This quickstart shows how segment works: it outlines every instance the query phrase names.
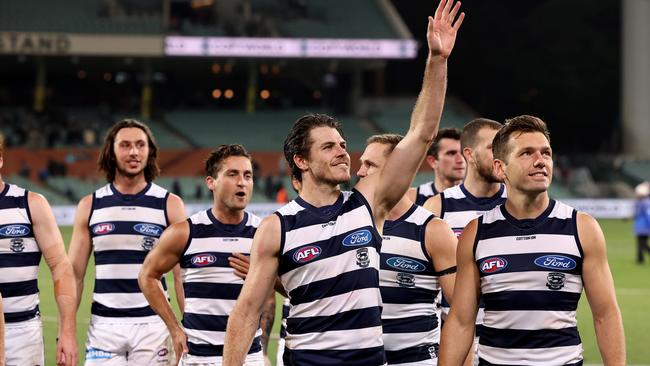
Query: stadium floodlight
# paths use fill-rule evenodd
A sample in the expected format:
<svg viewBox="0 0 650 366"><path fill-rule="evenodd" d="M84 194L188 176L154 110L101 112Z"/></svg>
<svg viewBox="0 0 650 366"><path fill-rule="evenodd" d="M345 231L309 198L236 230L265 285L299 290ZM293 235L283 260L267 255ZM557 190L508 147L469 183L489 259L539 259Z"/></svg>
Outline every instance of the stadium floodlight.
<svg viewBox="0 0 650 366"><path fill-rule="evenodd" d="M169 36L165 38L164 53L168 56L204 56L286 58L345 58L368 59L410 59L417 57L417 44L415 40L409 39L325 39L267 38L229 37L199 37Z"/></svg>

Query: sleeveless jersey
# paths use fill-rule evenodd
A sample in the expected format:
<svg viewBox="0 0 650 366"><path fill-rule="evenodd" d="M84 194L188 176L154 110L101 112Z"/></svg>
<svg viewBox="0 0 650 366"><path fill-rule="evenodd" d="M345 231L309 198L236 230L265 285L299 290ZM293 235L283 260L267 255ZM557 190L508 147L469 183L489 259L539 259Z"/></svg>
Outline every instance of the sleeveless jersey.
<svg viewBox="0 0 650 366"><path fill-rule="evenodd" d="M411 363L435 365L440 337L440 312L435 305L436 299L441 289L439 279L425 245L425 231L427 225L434 215L420 206L413 205L402 217L394 221L384 222L381 254L380 287L383 304L382 320L384 345L389 365ZM431 363L421 362L427 360Z"/></svg>
<svg viewBox="0 0 650 366"><path fill-rule="evenodd" d="M192 216L188 219L190 230L189 240L180 261L185 297L185 309L182 322L188 338L189 355L198 356L223 356L223 349L228 316L232 311L244 283L242 279L235 275L234 270L229 264L228 259L235 252L249 255L254 235L261 220L255 215L245 212L244 218L240 224L222 224L213 214L209 208ZM249 353L261 352L260 336L262 332L259 327Z"/></svg>
<svg viewBox="0 0 650 366"><path fill-rule="evenodd" d="M505 185L501 184L501 187L497 193L491 197L474 197L465 187L462 183L461 184L444 190L441 194L441 212L440 217L449 224L454 233L458 236L469 222L477 217L499 205L503 204L506 199Z"/></svg>
<svg viewBox="0 0 650 366"><path fill-rule="evenodd" d="M416 188L416 199L415 204L422 206L426 201L430 197L434 196L439 193L436 188L433 181L422 184Z"/></svg>
<svg viewBox="0 0 650 366"><path fill-rule="evenodd" d="M137 280L139 271L146 255L156 244L161 234L168 225L166 207L168 191L151 182L139 193L132 195L120 194L111 182L94 192L89 224L90 233L94 250L96 270L95 286L91 311L96 320L112 322L146 322L159 321L159 318L151 308L140 290ZM161 282L166 290L164 277Z"/></svg>
<svg viewBox="0 0 650 366"><path fill-rule="evenodd" d="M284 365L381 365L385 363L381 323L381 300L379 288L379 255L381 239L375 227L370 207L363 195L357 191L342 193L334 205L316 208L299 197L276 212L280 219L282 236L280 262L278 271L291 303L286 329Z"/></svg>
<svg viewBox="0 0 650 366"><path fill-rule="evenodd" d="M0 289L3 299L5 321L9 323L25 321L37 317L39 313L39 299L37 282L39 265L41 257L41 252L34 237L31 216L28 204L28 191L17 186L6 183L0 195L0 265L3 275L0 281Z"/></svg>
<svg viewBox="0 0 650 366"><path fill-rule="evenodd" d="M456 235L458 237L469 222L495 207L504 203L507 197L504 184L502 184L498 192L491 197L474 197L465 187L463 183L445 190L441 193L441 218L447 222ZM482 323L483 313L483 302L481 301L478 315L476 319L477 329L477 335L480 336L481 330L480 324ZM449 311L449 304L443 296L442 298L441 305L444 320Z"/></svg>
<svg viewBox="0 0 650 366"><path fill-rule="evenodd" d="M583 287L582 276L583 251L577 234L576 210L562 203L550 200L548 208L536 219L517 220L508 213L504 206L494 208L479 219L474 250L476 264L479 270L482 298L485 303L485 313L482 333L479 340L478 355L482 364L555 365L582 365L582 347L577 328L576 310Z"/></svg>

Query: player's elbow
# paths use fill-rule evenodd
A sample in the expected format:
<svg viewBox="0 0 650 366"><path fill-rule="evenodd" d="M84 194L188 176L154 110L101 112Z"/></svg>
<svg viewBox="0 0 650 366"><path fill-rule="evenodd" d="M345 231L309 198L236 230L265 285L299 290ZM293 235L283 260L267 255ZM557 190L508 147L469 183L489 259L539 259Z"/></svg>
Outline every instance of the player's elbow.
<svg viewBox="0 0 650 366"><path fill-rule="evenodd" d="M141 291L146 294L149 289L156 285L157 278L152 271L151 272L147 266L143 266L138 275L138 284Z"/></svg>

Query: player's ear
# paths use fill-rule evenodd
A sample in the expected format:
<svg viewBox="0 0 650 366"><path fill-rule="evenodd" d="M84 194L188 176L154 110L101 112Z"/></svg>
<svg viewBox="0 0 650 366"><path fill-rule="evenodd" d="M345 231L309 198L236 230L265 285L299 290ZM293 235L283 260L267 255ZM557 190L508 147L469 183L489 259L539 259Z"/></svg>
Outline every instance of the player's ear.
<svg viewBox="0 0 650 366"><path fill-rule="evenodd" d="M205 178L205 182L207 187L210 191L213 191L215 187L216 183L215 182L215 178L211 177L213 176L208 176Z"/></svg>
<svg viewBox="0 0 650 366"><path fill-rule="evenodd" d="M300 155L296 154L293 156L293 160L296 166L301 170L307 170L308 168L308 160Z"/></svg>
<svg viewBox="0 0 650 366"><path fill-rule="evenodd" d="M507 164L503 161L495 158L493 161L493 172L494 174L500 181L504 181L506 177L505 170Z"/></svg>
<svg viewBox="0 0 650 366"><path fill-rule="evenodd" d="M473 160L473 151L471 148L467 147L466 147L462 149L462 154L466 161L468 163Z"/></svg>
<svg viewBox="0 0 650 366"><path fill-rule="evenodd" d="M437 168L436 167L437 158L436 160L435 157L431 156L432 155L427 155L426 157L426 161L429 166L433 169Z"/></svg>

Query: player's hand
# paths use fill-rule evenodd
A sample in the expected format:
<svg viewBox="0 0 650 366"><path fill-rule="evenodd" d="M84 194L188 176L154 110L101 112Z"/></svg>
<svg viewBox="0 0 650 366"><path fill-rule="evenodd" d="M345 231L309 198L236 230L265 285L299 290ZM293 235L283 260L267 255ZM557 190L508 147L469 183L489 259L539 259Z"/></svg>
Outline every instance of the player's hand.
<svg viewBox="0 0 650 366"><path fill-rule="evenodd" d="M454 46L457 32L464 19L465 15L462 11L456 20L456 16L460 8L461 3L457 1L454 5L454 0L441 0L435 12L434 17L429 16L428 21L427 38L429 49L430 57L441 57L445 58L449 57Z"/></svg>
<svg viewBox="0 0 650 366"><path fill-rule="evenodd" d="M239 253L233 253L231 257L228 257L229 263L231 267L235 270L235 275L245 280L249 270L250 266L250 257L246 255Z"/></svg>
<svg viewBox="0 0 650 366"><path fill-rule="evenodd" d="M76 366L78 362L78 348L75 334L65 333L60 333L58 339L57 343L56 356L56 365L72 366Z"/></svg>
<svg viewBox="0 0 650 366"><path fill-rule="evenodd" d="M188 353L187 341L187 337L184 331L180 327L176 327L178 328L174 330L170 333L172 340L172 344L174 349L174 353L178 361L182 359L183 355Z"/></svg>
<svg viewBox="0 0 650 366"><path fill-rule="evenodd" d="M265 355L264 358L264 366L272 366L272 364L271 360L270 360L268 355Z"/></svg>

